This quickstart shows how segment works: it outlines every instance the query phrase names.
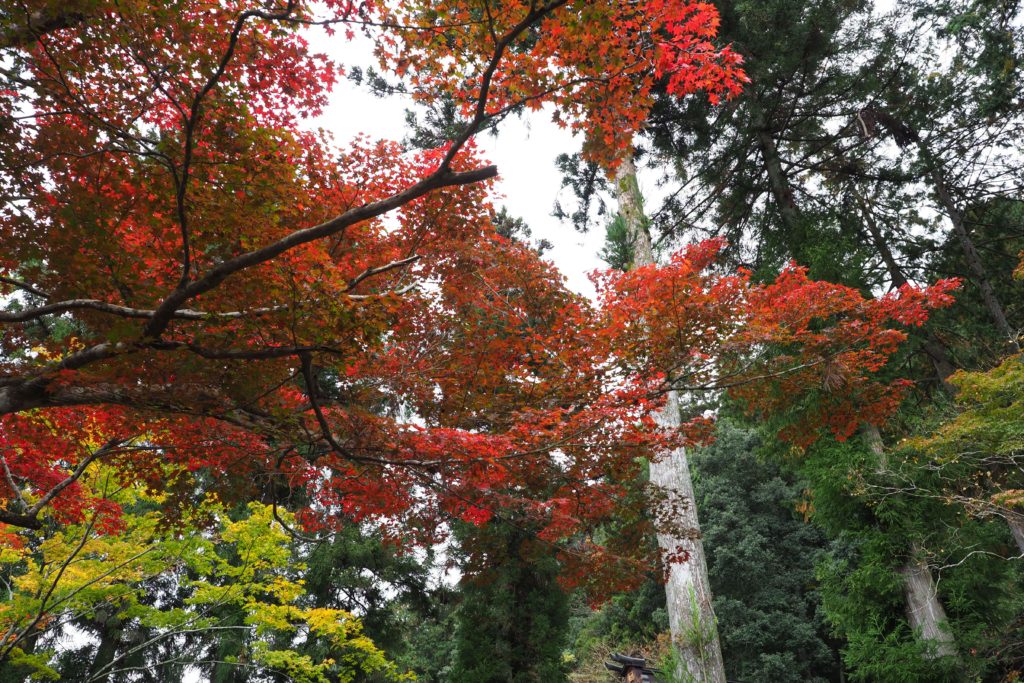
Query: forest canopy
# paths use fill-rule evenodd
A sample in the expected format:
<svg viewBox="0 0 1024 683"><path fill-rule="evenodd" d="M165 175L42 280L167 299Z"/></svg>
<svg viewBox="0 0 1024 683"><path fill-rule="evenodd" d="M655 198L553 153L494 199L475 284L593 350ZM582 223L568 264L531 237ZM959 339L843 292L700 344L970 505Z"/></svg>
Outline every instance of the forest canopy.
<svg viewBox="0 0 1024 683"><path fill-rule="evenodd" d="M805 3L830 21L820 27L781 0L754 12L748 3L446 0L442 2L24 0L0 12L0 571L7 600L0 609L0 677L85 681L170 680L192 672L216 681L566 680L576 651L593 653L604 609L659 592L657 582L695 563L703 532L679 510L737 505L730 497L680 495L657 481L658 466L714 442L720 416L762 431L699 453L739 451L785 482L756 513L778 517L799 504L819 535L786 532L808 560L792 569L821 582L820 609L832 626L829 645L802 635L826 669L833 647L858 679L891 680L893 663L911 651L924 676L1012 671L1016 658L992 642L994 627L961 618L984 608L1015 624L1014 564L987 565L994 594L966 584L949 617L965 631L896 619L889 633L865 634L864 625L885 622L842 603L842 572L886 565L881 592L928 578L934 533L905 527L912 502L939 506L988 558L1020 530L1018 309L1011 306L1022 216L1012 168L1018 111L1008 82L1017 67L995 25L1019 26L983 1L959 16L918 8L912 19L977 58L919 78L914 61L895 67L897 38L868 47L874 14L857 3ZM580 137L580 155L561 164L581 200L577 223L612 190L621 216L609 229L610 268L594 274L595 300L574 293L498 202L495 168L474 141L509 117L542 109ZM310 49L307 32L316 26L341 45L360 35L372 42L377 66L367 79L377 91L400 90L432 115L387 139L340 139L310 126L348 66ZM640 164L700 190L675 196L647 218L633 168ZM665 671L718 680L685 664L688 645L675 633ZM802 37L808 47L758 44L781 36L754 25L771 18ZM836 57L872 50L886 82ZM728 635L719 640L713 621L704 646L746 662ZM983 666L957 659L956 637L987 649ZM934 215L950 225L948 245L918 229ZM913 100L943 107L949 119L922 120ZM614 626L607 637L657 639L653 631ZM436 583L441 564L463 576L458 591ZM983 167L956 165L980 144L990 150ZM894 645L883 664L870 659L874 636ZM703 464L719 487L742 471ZM712 554L712 585L736 585ZM813 119L835 109L849 118L841 129ZM430 638L454 633L449 650L431 652ZM983 455L964 454L964 444L985 443Z"/></svg>

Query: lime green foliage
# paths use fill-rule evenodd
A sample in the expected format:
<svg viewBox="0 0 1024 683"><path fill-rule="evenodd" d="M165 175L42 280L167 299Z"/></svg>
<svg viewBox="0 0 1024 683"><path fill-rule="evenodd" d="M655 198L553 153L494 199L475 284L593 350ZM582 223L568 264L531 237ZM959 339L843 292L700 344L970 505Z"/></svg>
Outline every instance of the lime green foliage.
<svg viewBox="0 0 1024 683"><path fill-rule="evenodd" d="M109 493L108 499L125 507L123 529L102 531L97 515L82 524L64 526L59 532L26 532L5 538L6 547L0 557L0 571L11 589L7 600L0 604L0 628L7 633L0 677L60 680L67 673L81 673L63 651L72 645L61 638L65 625L77 623L100 625L101 642L94 652L89 676L105 676L142 663L156 670L165 664L180 672L184 657L192 667L208 668L207 658L219 659L215 667L244 670L248 681L258 672L276 672L297 683L347 683L372 672L381 681L407 680L363 632L359 619L344 610L309 607L301 576L305 567L296 557L291 538L266 505L252 503L245 509L232 511L215 502L208 502L196 516L209 522L202 528L161 529L158 515L144 493L134 488L117 488L110 473L98 468L87 481ZM211 653L193 644L197 636L207 633L214 642L234 642L239 646L234 653ZM313 638L327 643L329 655L317 659L297 650L298 645ZM185 653L166 649L172 643L193 643Z"/></svg>
<svg viewBox="0 0 1024 683"><path fill-rule="evenodd" d="M907 445L920 450L936 460L938 465L953 465L966 463L985 468L975 476L977 486L992 486L991 503L1017 507L1022 501L1024 481L1016 476L1015 466L1024 455L1024 354L1010 357L997 367L987 372L959 372L949 380L959 389L956 400L960 412L928 436L914 440Z"/></svg>
<svg viewBox="0 0 1024 683"><path fill-rule="evenodd" d="M241 521L225 523L216 548L210 540L198 556L212 559L212 566L202 579L190 583L194 592L188 603L198 608L208 605L236 605L245 614L244 623L253 629L251 652L254 661L274 671L280 671L299 683L352 682L359 671L386 674L393 680L410 680L409 676L399 676L397 670L363 632L361 622L351 614L342 610L304 607L300 604L304 593L302 581L291 577L305 568L293 562L288 536L284 529L273 521L271 507L251 502L248 517ZM289 648L278 647L281 637L290 635L313 636L326 640L336 651L336 658L316 661ZM225 559L224 545L234 550L231 558Z"/></svg>

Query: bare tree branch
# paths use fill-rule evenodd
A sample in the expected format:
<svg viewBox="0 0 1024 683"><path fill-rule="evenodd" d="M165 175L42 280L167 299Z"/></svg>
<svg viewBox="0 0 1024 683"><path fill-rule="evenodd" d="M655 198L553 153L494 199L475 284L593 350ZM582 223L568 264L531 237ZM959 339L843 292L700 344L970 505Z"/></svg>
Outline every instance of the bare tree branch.
<svg viewBox="0 0 1024 683"><path fill-rule="evenodd" d="M394 261L384 265L368 269L348 282L348 290L352 290L361 282L371 277L394 269L403 267L419 260L419 255L414 255L407 258Z"/></svg>

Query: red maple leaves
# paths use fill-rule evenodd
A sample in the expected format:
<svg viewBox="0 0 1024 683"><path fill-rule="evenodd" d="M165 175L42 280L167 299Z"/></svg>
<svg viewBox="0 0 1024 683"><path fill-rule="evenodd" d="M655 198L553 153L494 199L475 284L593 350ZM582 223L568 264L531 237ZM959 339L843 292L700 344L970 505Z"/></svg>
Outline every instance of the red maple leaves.
<svg viewBox="0 0 1024 683"><path fill-rule="evenodd" d="M481 525L496 515L525 515L546 542L560 545L571 576L611 581L616 567L633 566L648 524L636 486L641 460L673 446L706 439L708 420L693 420L677 433L659 429L650 416L671 385L696 390L769 383L779 402L811 386L835 393L837 410L807 418L841 433L858 417L891 411L897 390L871 379L902 337L887 322L915 324L946 296L944 287L871 302L839 288L811 283L795 268L770 287L754 286L745 275L715 277L708 271L720 244L700 244L661 267L599 276L603 302L597 308L565 289L557 272L528 249L496 235L486 182L497 173L473 151L472 134L510 110L547 105L586 136L589 157L611 165L643 122L657 78L679 95L701 90L715 97L735 92L744 78L733 53L712 44L718 20L710 4L693 2L500 2L386 3L252 3L91 2L73 6L47 31L9 32L8 52L26 75L0 87L3 114L13 123L0 137L0 178L12 200L0 214L0 273L9 309L0 313L0 454L4 458L0 521L25 525L78 520L84 510L108 504L79 485L94 461L115 469L122 483L163 491L168 523L187 513L197 495L289 505L309 530L353 521L377 523L405 541L433 543L452 516ZM309 54L298 29L310 22L351 29L374 24L382 61L421 98L454 97L464 118L447 145L413 154L395 143L357 139L341 149L297 123L320 109L336 72L324 58ZM619 534L604 547L593 541L592 530L612 522ZM43 1L26 4L27 13L60 11ZM117 509L102 516L116 530Z"/></svg>
<svg viewBox="0 0 1024 683"><path fill-rule="evenodd" d="M674 388L687 392L723 389L745 402L752 412L774 415L790 413L781 437L804 447L820 437L822 428L845 440L864 422L882 424L895 411L908 385L897 377L886 380L879 375L908 336L900 327L923 325L930 310L949 305L960 281L948 278L926 288L904 287L878 298L869 298L852 288L808 279L806 269L791 264L770 284L756 284L745 271L731 276L714 276L710 267L723 242L713 239L673 255L665 267L648 266L626 273L605 272L596 278L605 308L610 311L609 328L621 338L613 342L621 358L663 374Z"/></svg>

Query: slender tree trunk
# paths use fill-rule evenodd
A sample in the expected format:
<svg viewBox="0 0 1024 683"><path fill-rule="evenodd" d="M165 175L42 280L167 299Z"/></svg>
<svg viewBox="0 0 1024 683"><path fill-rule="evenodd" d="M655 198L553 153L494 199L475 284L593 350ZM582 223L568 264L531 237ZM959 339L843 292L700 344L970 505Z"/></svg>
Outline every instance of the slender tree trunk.
<svg viewBox="0 0 1024 683"><path fill-rule="evenodd" d="M898 571L903 578L906 614L911 627L918 633L923 640L933 645L935 657L956 656L956 647L954 639L948 628L948 619L937 593L937 588L927 564L922 557L922 549L914 543L911 548L911 555L907 563ZM883 442L877 426L869 424L864 426L864 437L867 444L879 459L879 470L884 470L887 464Z"/></svg>
<svg viewBox="0 0 1024 683"><path fill-rule="evenodd" d="M792 188L785 174L775 140L767 129L760 127L757 131L757 138L761 150L766 172L768 176L770 189L784 223L789 230L799 230L801 222L801 216L796 204Z"/></svg>
<svg viewBox="0 0 1024 683"><path fill-rule="evenodd" d="M919 151L928 168L936 195L940 204L953 226L954 233L959 241L968 266L978 287L985 305L998 330L1007 340L1014 352L1020 352L1021 348L1016 331L1010 326L1002 306L993 289L983 264L968 230L962 213L954 200L941 165L931 154L924 141L918 141Z"/></svg>
<svg viewBox="0 0 1024 683"><path fill-rule="evenodd" d="M873 245L885 264L894 288L899 288L909 283L898 263L872 213L856 187L852 185L852 191L860 209L872 241ZM922 347L932 363L940 383L949 391L953 391L953 386L946 380L955 372L956 368L950 359L946 347L937 339L933 333L928 330Z"/></svg>
<svg viewBox="0 0 1024 683"><path fill-rule="evenodd" d="M760 149L765 171L768 177L770 190L785 229L785 244L791 256L799 261L803 258L808 239L806 228L800 211L796 203L793 189L782 165L782 160L775 142L762 117L758 116L757 138Z"/></svg>
<svg viewBox="0 0 1024 683"><path fill-rule="evenodd" d="M1010 529L1018 548L1019 552L1024 556L1024 515L1015 512L1006 517L1008 525Z"/></svg>
<svg viewBox="0 0 1024 683"><path fill-rule="evenodd" d="M679 448L650 465L650 482L665 491L674 509L683 517L675 521L678 527L692 533L682 538L670 533L657 534L659 546L663 551L674 552L680 547L687 551L686 561L670 565L665 591L672 638L680 658L680 674L689 675L696 683L727 683L712 602L712 598L689 466L685 449ZM643 212L643 205L632 157L627 153L617 172L615 187L620 215L624 220L633 256L631 268L655 263L652 243ZM678 397L672 392L665 407L655 418L661 425L678 428L680 420Z"/></svg>
<svg viewBox="0 0 1024 683"><path fill-rule="evenodd" d="M911 548L911 560L900 572L904 579L904 591L908 620L926 642L932 643L938 656L956 655L955 644L950 633L938 626L947 619L927 566L920 558L919 548ZM776 145L762 119L759 123L758 139L761 147L766 172L784 224L789 232L801 237L803 218L794 200L791 185L785 175ZM867 425L864 433L868 444L884 463L884 447L877 426ZM896 266L895 271L903 282L907 281ZM895 267L895 260L889 251L889 259ZM878 244L884 244L884 240L878 240Z"/></svg>

